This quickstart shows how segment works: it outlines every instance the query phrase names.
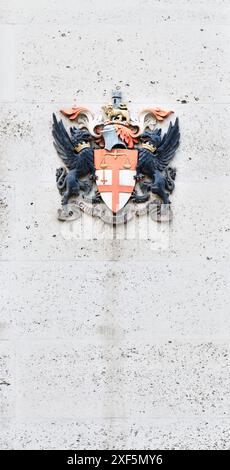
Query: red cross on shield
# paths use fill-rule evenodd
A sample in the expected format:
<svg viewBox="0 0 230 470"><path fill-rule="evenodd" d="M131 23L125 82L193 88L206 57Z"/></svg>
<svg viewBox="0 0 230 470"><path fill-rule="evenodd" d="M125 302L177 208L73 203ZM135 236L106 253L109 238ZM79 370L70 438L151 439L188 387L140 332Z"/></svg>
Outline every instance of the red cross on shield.
<svg viewBox="0 0 230 470"><path fill-rule="evenodd" d="M97 186L103 200L113 213L117 213L128 202L135 185L135 181L134 177L136 173L136 169L138 156L138 151L136 150L121 149L115 148L110 151L103 149L94 150L94 163L96 170L97 182Z"/></svg>

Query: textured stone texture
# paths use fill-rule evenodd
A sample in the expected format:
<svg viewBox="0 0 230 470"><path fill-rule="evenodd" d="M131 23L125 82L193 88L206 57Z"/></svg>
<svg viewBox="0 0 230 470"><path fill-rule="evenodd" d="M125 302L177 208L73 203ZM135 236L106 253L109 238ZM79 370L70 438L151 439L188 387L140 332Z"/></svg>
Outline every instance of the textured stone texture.
<svg viewBox="0 0 230 470"><path fill-rule="evenodd" d="M61 0L1 0L0 11L1 66L0 107L0 272L1 298L0 335L0 447L6 449L97 448L228 449L230 440L229 417L230 388L229 373L229 293L230 171L229 146L230 119L229 102L230 62L228 53L230 8L227 0L207 0L149 0L85 1L69 0L68 5ZM136 226L131 222L124 240L122 227L117 230L117 240L110 229L97 220L92 231L89 218L66 225L57 221L56 212L60 199L55 187L55 169L60 164L52 145L51 113L73 104L86 105L95 110L110 99L110 91L119 85L135 113L145 105L157 105L173 109L180 118L182 139L175 161L178 170L176 188L172 198L174 218L170 225L161 226L151 222L149 240L145 235L144 218L139 223L140 240L132 238Z"/></svg>

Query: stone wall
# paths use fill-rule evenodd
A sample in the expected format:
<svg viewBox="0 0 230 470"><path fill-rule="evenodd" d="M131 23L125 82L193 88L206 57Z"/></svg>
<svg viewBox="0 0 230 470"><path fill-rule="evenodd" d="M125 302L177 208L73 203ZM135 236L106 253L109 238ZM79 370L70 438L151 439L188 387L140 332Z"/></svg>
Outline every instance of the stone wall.
<svg viewBox="0 0 230 470"><path fill-rule="evenodd" d="M2 448L30 449L81 448L162 448L190 449L229 448L229 286L230 176L229 137L230 129L229 90L230 76L229 39L230 6L228 0L144 0L109 1L75 0L0 0L0 46L1 50L0 121L0 242L1 309L0 326L0 439ZM174 110L180 119L182 139L175 161L178 170L175 193L172 197L174 218L170 226L158 227L152 222L152 239L114 239L109 228L97 222L94 236L82 237L77 220L73 233L57 220L56 213L60 200L55 184L55 170L59 163L52 144L51 129L51 113L75 104L97 109L110 99L111 90L119 86L135 112L145 105L157 105Z"/></svg>

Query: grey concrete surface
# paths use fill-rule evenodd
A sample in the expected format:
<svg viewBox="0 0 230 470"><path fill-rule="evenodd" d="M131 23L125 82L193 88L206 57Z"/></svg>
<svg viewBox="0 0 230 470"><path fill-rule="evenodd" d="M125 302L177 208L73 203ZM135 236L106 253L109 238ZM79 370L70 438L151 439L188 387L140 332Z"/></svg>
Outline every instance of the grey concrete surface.
<svg viewBox="0 0 230 470"><path fill-rule="evenodd" d="M230 449L230 412L229 345L230 331L229 300L230 166L229 143L230 61L228 47L230 36L230 6L228 0L145 0L107 1L51 0L0 0L0 45L1 49L0 106L0 265L1 302L0 325L0 444L2 449L111 448L154 449ZM126 240L120 227L115 240L110 229L97 220L92 230L90 217L66 226L57 221L56 211L60 201L55 185L55 170L59 162L52 145L51 130L51 114L64 106L85 105L95 110L110 99L111 89L119 85L135 114L145 105L158 105L175 110L180 119L182 139L175 161L178 171L175 191L172 197L174 219L170 225L160 226L151 221L148 240L144 235L144 223L140 221L139 238L132 238L136 226L131 222Z"/></svg>

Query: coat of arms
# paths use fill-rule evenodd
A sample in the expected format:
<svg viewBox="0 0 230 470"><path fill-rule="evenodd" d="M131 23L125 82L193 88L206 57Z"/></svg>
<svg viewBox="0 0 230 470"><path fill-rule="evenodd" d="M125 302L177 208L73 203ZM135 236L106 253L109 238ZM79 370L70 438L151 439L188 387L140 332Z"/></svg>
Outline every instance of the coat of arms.
<svg viewBox="0 0 230 470"><path fill-rule="evenodd" d="M78 218L83 211L101 218L105 222L113 224L126 222L136 214L149 213L154 220L162 221L167 215L167 221L172 216L169 197L175 185L176 170L170 164L179 145L180 136L178 118L176 118L174 123L170 122L167 130L162 136L162 129L156 125L163 121L174 112L155 107L142 110L136 120L132 119L127 105L122 100L122 96L120 90L112 93L112 103L102 106L101 113L97 118L89 109L82 107L61 110L61 113L74 123L67 132L62 121L53 114L53 134L55 147L64 164L61 168L57 169L56 174L57 187L62 197L62 206L58 211L58 219L63 220L72 220Z"/></svg>

